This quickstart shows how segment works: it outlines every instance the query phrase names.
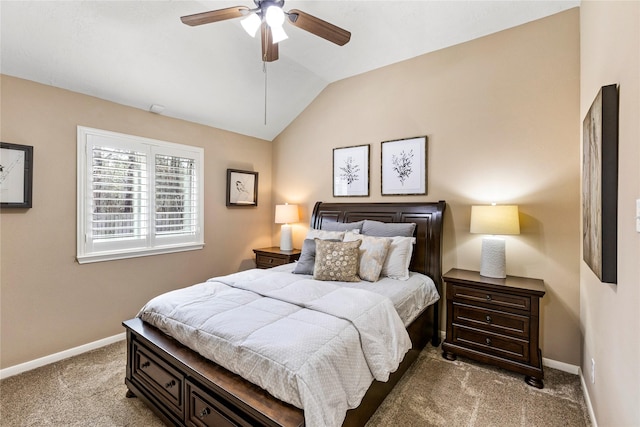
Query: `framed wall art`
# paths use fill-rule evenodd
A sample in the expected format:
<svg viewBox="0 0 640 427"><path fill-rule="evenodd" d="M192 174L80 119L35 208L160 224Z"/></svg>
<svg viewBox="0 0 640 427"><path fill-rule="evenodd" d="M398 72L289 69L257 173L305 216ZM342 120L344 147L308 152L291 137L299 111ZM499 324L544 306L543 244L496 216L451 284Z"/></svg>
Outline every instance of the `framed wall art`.
<svg viewBox="0 0 640 427"><path fill-rule="evenodd" d="M258 172L246 171L234 169L227 169L227 181L226 202L226 206L257 206L258 200Z"/></svg>
<svg viewBox="0 0 640 427"><path fill-rule="evenodd" d="M24 145L1 142L0 147L0 208L32 208L32 203L33 158L33 147Z"/></svg>
<svg viewBox="0 0 640 427"><path fill-rule="evenodd" d="M427 136L417 137L381 142L381 193L383 196L394 195L427 195Z"/></svg>
<svg viewBox="0 0 640 427"><path fill-rule="evenodd" d="M369 173L370 145L363 145L333 149L333 197L364 197L369 196Z"/></svg>
<svg viewBox="0 0 640 427"><path fill-rule="evenodd" d="M616 84L601 87L583 121L583 138L582 205L583 229L583 259L602 282L616 284L617 280L617 223L618 175L618 90Z"/></svg>

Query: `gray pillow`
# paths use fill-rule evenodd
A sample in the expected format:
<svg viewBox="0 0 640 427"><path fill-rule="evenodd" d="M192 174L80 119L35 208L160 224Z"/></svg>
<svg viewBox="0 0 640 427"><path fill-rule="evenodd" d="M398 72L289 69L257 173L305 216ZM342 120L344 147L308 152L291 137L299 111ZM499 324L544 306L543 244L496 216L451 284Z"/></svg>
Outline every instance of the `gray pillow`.
<svg viewBox="0 0 640 427"><path fill-rule="evenodd" d="M314 239L305 239L303 243L300 257L292 273L298 274L302 274L313 275L314 271L314 267L316 254L316 243ZM342 240L328 239L328 241L336 242L340 242Z"/></svg>
<svg viewBox="0 0 640 427"><path fill-rule="evenodd" d="M346 223L336 222L323 222L321 226L321 230L334 231L352 231L356 230L359 234L362 230L362 226L363 228L364 221L359 221L355 222Z"/></svg>
<svg viewBox="0 0 640 427"><path fill-rule="evenodd" d="M416 223L386 223L377 221L365 220L362 229L362 234L365 235L380 237L393 237L397 236L408 237L413 237L416 226Z"/></svg>

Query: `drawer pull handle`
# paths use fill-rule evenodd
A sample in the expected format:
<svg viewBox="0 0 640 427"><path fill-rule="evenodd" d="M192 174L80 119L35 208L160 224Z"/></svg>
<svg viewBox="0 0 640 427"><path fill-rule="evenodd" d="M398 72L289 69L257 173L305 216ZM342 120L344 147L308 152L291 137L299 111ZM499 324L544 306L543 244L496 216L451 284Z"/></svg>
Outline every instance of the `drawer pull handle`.
<svg viewBox="0 0 640 427"><path fill-rule="evenodd" d="M491 316L487 315L486 317L486 321L487 323L491 323L492 319Z"/></svg>
<svg viewBox="0 0 640 427"><path fill-rule="evenodd" d="M273 259L268 259L268 263L270 264L273 263Z"/></svg>
<svg viewBox="0 0 640 427"><path fill-rule="evenodd" d="M175 386L176 384L176 382L173 378L171 381L165 384L165 388L169 389Z"/></svg>
<svg viewBox="0 0 640 427"><path fill-rule="evenodd" d="M209 407L205 407L198 415L198 418L203 419L208 415L212 412L211 411Z"/></svg>
<svg viewBox="0 0 640 427"><path fill-rule="evenodd" d="M144 369L150 366L150 362L148 361L144 361L146 362L142 363L141 368Z"/></svg>
<svg viewBox="0 0 640 427"><path fill-rule="evenodd" d="M488 345L490 346L492 342L491 343L491 339L487 337L485 341L487 345Z"/></svg>
<svg viewBox="0 0 640 427"><path fill-rule="evenodd" d="M486 295L486 299L487 301L491 301L492 299L491 295Z"/></svg>

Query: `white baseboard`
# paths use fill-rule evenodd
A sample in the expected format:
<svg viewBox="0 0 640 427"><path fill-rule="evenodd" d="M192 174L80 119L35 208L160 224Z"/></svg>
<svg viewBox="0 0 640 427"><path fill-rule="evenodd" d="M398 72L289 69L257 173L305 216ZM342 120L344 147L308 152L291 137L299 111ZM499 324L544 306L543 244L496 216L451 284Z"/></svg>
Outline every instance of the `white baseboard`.
<svg viewBox="0 0 640 427"><path fill-rule="evenodd" d="M593 427L598 427L595 415L589 394L584 376L581 368L579 371L579 375L584 396L588 411L591 423Z"/></svg>
<svg viewBox="0 0 640 427"><path fill-rule="evenodd" d="M74 356L114 343L126 339L126 333L123 333L109 337L83 345L34 360L0 370L0 379L6 378L31 370Z"/></svg>
<svg viewBox="0 0 640 427"><path fill-rule="evenodd" d="M580 368L579 366L557 361L543 357L542 359L543 365L548 367L572 374L577 375L579 374Z"/></svg>

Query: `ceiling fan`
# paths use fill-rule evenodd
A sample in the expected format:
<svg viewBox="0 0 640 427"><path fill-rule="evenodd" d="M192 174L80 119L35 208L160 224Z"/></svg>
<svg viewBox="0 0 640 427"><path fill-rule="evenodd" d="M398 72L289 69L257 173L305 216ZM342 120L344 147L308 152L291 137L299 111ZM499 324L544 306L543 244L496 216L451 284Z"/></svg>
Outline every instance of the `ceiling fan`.
<svg viewBox="0 0 640 427"><path fill-rule="evenodd" d="M180 17L185 25L196 26L235 18L244 17L241 23L244 29L254 38L257 31L261 27L262 57L264 62L271 62L278 59L278 43L287 38L283 25L285 20L297 27L341 46L345 45L350 39L352 33L318 18L296 9L292 9L287 12L283 11L284 0L253 0L257 8L251 9L245 6L237 6Z"/></svg>

